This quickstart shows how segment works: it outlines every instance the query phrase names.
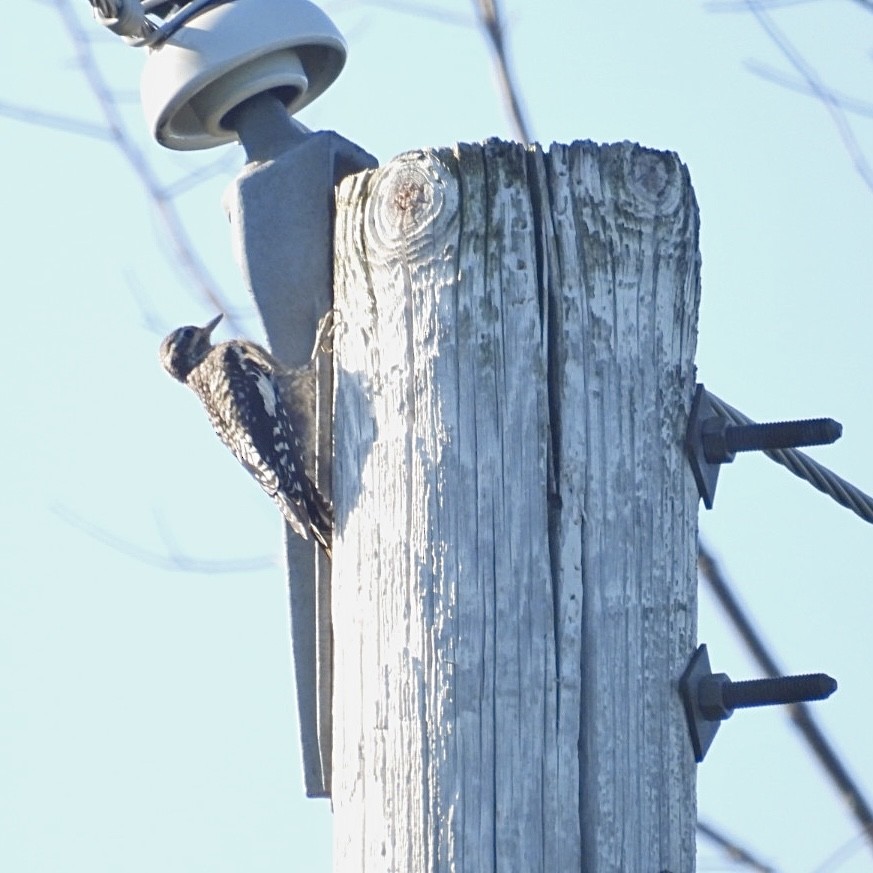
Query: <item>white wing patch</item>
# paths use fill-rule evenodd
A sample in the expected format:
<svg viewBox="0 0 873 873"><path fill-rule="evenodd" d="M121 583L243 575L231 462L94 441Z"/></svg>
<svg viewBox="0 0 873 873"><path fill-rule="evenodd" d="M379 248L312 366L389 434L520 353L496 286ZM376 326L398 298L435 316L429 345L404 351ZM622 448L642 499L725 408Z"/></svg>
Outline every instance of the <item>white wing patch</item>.
<svg viewBox="0 0 873 873"><path fill-rule="evenodd" d="M275 417L277 400L275 388L273 382L267 374L260 370L257 372L256 383L257 387L263 399L266 412L271 417Z"/></svg>
<svg viewBox="0 0 873 873"><path fill-rule="evenodd" d="M281 370L263 350L252 344L233 342L217 345L190 375L187 382L201 399L216 433L242 465L277 504L290 527L305 540L314 535L329 554L330 544L330 509L307 477L299 434L295 430L278 381ZM310 403L309 396L301 396L299 402L303 408L303 419L305 424Z"/></svg>

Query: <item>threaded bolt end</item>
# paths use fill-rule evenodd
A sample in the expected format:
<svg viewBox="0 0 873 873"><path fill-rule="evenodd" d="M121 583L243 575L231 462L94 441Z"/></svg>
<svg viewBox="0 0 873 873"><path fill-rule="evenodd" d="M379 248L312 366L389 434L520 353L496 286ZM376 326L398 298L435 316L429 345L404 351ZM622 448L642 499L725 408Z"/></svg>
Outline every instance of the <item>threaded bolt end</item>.
<svg viewBox="0 0 873 873"><path fill-rule="evenodd" d="M842 434L842 425L831 418L769 423L729 427L725 429L724 440L727 451L732 452L789 448L804 446L823 445L835 442Z"/></svg>
<svg viewBox="0 0 873 873"><path fill-rule="evenodd" d="M732 682L722 687L722 698L725 706L731 709L783 704L826 699L837 689L837 682L831 677L825 674L809 674L766 679Z"/></svg>

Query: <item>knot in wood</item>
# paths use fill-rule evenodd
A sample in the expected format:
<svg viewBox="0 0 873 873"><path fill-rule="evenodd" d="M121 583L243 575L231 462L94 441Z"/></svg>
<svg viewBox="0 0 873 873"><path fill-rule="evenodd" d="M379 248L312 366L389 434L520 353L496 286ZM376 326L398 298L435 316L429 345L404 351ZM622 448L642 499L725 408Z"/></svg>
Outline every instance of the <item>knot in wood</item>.
<svg viewBox="0 0 873 873"><path fill-rule="evenodd" d="M446 233L457 219L458 199L457 182L450 171L435 153L424 151L401 156L380 170L376 171L367 206L369 235L383 255L402 250L411 255L420 249L444 242Z"/></svg>
<svg viewBox="0 0 873 873"><path fill-rule="evenodd" d="M683 191L684 168L675 153L653 150L633 145L625 155L625 176L628 188L642 214L650 216L671 214L679 208Z"/></svg>
<svg viewBox="0 0 873 873"><path fill-rule="evenodd" d="M653 198L660 198L669 182L670 176L668 169L661 154L646 151L635 153L633 163L633 179L635 184Z"/></svg>
<svg viewBox="0 0 873 873"><path fill-rule="evenodd" d="M399 212L412 212L416 206L424 204L427 200L422 183L407 180L400 185L394 196L394 205ZM409 217L414 218L414 213Z"/></svg>

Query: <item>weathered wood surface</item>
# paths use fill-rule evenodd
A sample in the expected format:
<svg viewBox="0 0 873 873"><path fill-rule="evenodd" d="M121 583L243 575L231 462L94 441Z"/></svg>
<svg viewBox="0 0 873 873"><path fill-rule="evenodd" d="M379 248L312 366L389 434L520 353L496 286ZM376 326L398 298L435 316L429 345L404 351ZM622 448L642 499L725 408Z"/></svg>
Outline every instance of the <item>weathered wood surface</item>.
<svg viewBox="0 0 873 873"><path fill-rule="evenodd" d="M694 864L694 764L676 684L695 644L697 492L681 444L693 389L699 274L696 207L687 172L676 156L626 144L554 146L548 151L492 142L403 155L382 169L347 179L338 192L336 243L335 419L333 608L335 651L333 790L336 871L527 871L692 871Z"/></svg>

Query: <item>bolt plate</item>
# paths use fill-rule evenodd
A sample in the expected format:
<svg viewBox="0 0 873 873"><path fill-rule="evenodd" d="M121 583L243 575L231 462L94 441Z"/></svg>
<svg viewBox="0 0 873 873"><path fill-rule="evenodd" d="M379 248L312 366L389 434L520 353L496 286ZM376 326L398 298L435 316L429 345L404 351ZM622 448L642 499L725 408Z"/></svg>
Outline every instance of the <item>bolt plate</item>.
<svg viewBox="0 0 873 873"><path fill-rule="evenodd" d="M706 422L718 416L711 404L703 383L699 383L696 388L686 432L685 447L698 489L699 494L708 510L713 508L714 497L720 466L706 460L703 439L704 426Z"/></svg>
<svg viewBox="0 0 873 873"><path fill-rule="evenodd" d="M712 675L706 644L701 644L695 652L679 682L679 690L683 701L695 758L698 763L702 762L721 724L718 720L712 721L705 718L701 711L699 703L699 684L702 678Z"/></svg>

